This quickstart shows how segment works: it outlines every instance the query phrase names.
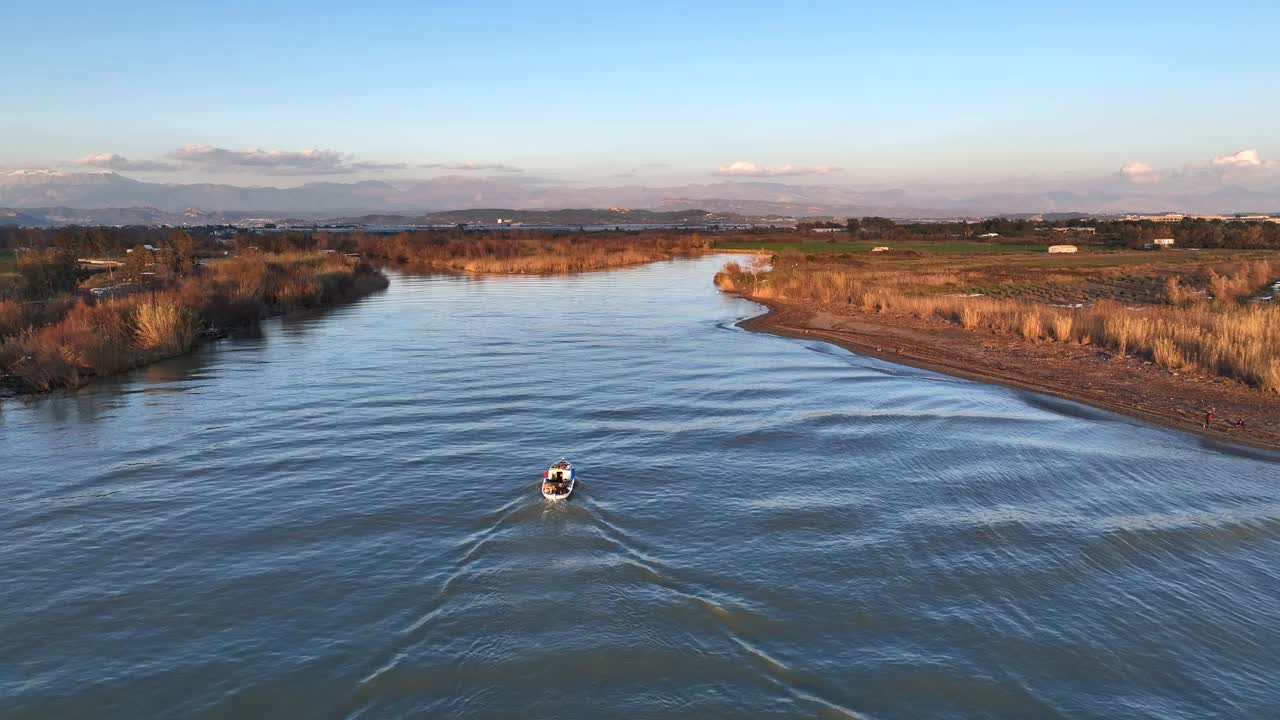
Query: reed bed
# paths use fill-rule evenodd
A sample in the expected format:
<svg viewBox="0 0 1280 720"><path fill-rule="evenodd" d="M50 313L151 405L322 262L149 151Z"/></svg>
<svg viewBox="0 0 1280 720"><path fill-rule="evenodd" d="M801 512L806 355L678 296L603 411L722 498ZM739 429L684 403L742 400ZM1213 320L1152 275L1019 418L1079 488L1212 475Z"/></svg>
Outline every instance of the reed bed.
<svg viewBox="0 0 1280 720"><path fill-rule="evenodd" d="M878 272L865 268L845 269L775 263L775 268L760 274L733 261L727 264L715 278L719 288L766 300L805 300L870 313L899 313L917 318L940 320L971 331L983 330L1014 335L1029 341L1092 344L1119 354L1148 360L1171 370L1202 372L1232 378L1267 391L1280 392L1280 308L1268 302L1252 303L1241 302L1274 279L1277 270L1264 260L1221 270L1210 268L1206 274L1211 300L1195 297L1176 277L1167 284L1165 304L1130 306L1107 300L1084 307L1059 307L1025 301L922 293L909 273Z"/></svg>
<svg viewBox="0 0 1280 720"><path fill-rule="evenodd" d="M451 233L413 232L381 237L365 236L357 238L357 245L363 254L420 268L472 273L519 274L565 274L633 265L703 253L711 250L711 243L696 236L678 235L643 235L631 237L594 236L577 233L570 235L533 235L522 233L471 235Z"/></svg>
<svg viewBox="0 0 1280 720"><path fill-rule="evenodd" d="M179 303L170 301L165 302L157 301L138 303L133 312L133 320L135 324L135 342L140 348L171 355L183 352L190 346L196 331L196 318L192 308Z"/></svg>
<svg viewBox="0 0 1280 720"><path fill-rule="evenodd" d="M115 373L189 351L201 327L231 328L253 325L263 317L293 309L345 301L387 286L386 276L370 265L334 254L314 255L300 254L247 256L214 263L199 273L182 278L163 288L112 299L74 299L63 314L47 324L7 303L0 303L0 331L8 335L0 340L0 369L29 391L78 386L92 377Z"/></svg>

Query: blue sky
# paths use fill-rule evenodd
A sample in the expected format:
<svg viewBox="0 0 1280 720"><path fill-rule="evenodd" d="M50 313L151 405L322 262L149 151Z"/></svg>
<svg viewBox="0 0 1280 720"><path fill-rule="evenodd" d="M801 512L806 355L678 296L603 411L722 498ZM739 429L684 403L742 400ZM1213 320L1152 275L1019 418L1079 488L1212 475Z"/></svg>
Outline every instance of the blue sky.
<svg viewBox="0 0 1280 720"><path fill-rule="evenodd" d="M180 3L166 2L18 2L5 11L0 167L70 167L86 157L135 177L169 181L204 179L283 185L319 179L428 177L451 172L547 178L563 181L658 184L765 176L828 184L956 183L1021 178L1087 178L1115 173L1128 162L1160 172L1201 165L1244 149L1256 150L1260 169L1280 158L1280 98L1274 37L1280 3L976 3L732 2L630 3L586 2Z"/></svg>

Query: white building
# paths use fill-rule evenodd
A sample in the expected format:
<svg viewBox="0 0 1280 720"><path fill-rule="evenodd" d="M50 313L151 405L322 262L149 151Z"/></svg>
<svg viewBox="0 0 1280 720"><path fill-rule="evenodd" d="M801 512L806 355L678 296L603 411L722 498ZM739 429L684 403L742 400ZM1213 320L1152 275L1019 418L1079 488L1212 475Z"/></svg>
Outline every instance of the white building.
<svg viewBox="0 0 1280 720"><path fill-rule="evenodd" d="M1188 216L1183 213L1165 213L1150 215L1138 214L1125 216L1124 221L1143 221L1175 223L1181 221Z"/></svg>

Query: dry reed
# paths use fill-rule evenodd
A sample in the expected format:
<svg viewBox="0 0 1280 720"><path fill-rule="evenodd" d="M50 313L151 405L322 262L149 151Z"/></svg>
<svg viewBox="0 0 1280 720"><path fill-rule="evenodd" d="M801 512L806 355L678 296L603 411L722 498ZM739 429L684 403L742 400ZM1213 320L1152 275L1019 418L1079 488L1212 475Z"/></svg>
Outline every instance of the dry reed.
<svg viewBox="0 0 1280 720"><path fill-rule="evenodd" d="M623 237L595 236L579 233L568 235L546 235L527 233L469 235L452 233L414 232L381 237L365 236L356 238L361 253L422 268L474 273L519 274L563 274L640 264L710 251L711 244L698 236L666 235Z"/></svg>
<svg viewBox="0 0 1280 720"><path fill-rule="evenodd" d="M155 292L112 299L85 299L72 301L65 312L59 307L42 306L41 313L59 318L41 325L39 316L22 314L23 327L0 341L0 367L28 390L44 391L57 387L74 387L93 376L114 373L186 351L192 344L199 324L225 328L250 325L266 315L296 307L344 301L386 286L386 277L367 264L333 254L321 255L292 254L237 258L213 264L203 272ZM14 309L0 302L0 323L13 323Z"/></svg>
<svg viewBox="0 0 1280 720"><path fill-rule="evenodd" d="M1120 355L1131 355L1173 370L1192 370L1230 377L1268 391L1280 391L1280 306L1236 303L1271 280L1274 272L1268 262L1260 260L1224 274L1210 268L1206 278L1217 302L1192 304L1178 280L1166 283L1165 299L1172 305L1129 307L1105 300L1088 307L1057 307L1022 301L906 292L901 287L915 279L866 269L845 270L819 265L774 269L757 283L736 263L728 263L715 278L723 290L743 292L761 299L804 300L828 304L841 297L855 300L849 303L865 312L889 312L945 321L973 331L984 330L1038 340L1050 336L1057 341L1099 345Z"/></svg>
<svg viewBox="0 0 1280 720"><path fill-rule="evenodd" d="M195 334L196 322L193 309L174 302L157 301L140 303L135 310L136 338L137 345L142 349L155 351L169 355L175 355L186 351L190 346Z"/></svg>

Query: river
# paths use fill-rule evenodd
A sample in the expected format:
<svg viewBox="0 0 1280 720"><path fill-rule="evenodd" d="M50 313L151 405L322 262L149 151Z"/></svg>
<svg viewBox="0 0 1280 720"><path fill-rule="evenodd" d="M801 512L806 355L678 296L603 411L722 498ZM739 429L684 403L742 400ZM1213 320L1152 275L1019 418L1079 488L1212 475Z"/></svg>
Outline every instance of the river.
<svg viewBox="0 0 1280 720"><path fill-rule="evenodd" d="M716 292L710 279L721 258L702 258L578 276L486 278L394 275L388 291L330 311L267 321L260 336L231 338L186 356L72 392L0 405L0 718L432 718L992 717L1153 718L1272 717L1280 700L1280 464L1265 453L1219 446L1070 403L863 358L826 344L748 333L733 326L760 307ZM561 455L577 463L583 483L570 503L541 500L536 478Z"/></svg>

